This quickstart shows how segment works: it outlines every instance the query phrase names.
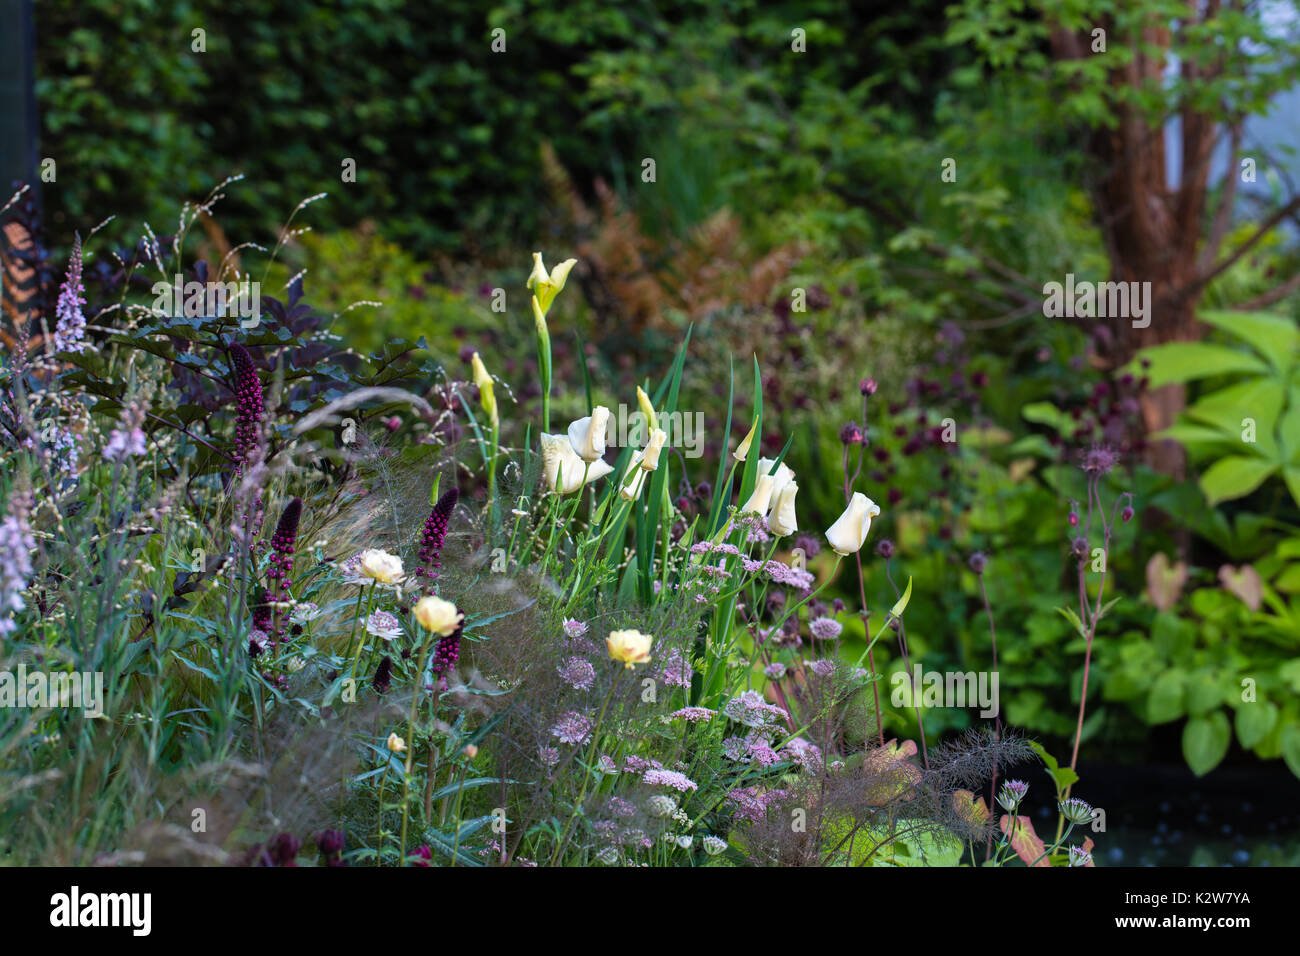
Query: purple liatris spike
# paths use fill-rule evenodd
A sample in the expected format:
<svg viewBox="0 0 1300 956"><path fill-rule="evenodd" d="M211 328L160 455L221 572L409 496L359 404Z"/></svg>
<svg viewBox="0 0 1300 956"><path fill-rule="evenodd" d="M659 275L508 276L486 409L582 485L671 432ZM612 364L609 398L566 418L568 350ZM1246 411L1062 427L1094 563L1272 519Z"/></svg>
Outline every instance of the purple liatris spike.
<svg viewBox="0 0 1300 956"><path fill-rule="evenodd" d="M443 678L457 664L463 628L463 619L452 634L442 637L439 641L434 654L434 658L431 669L434 677Z"/></svg>
<svg viewBox="0 0 1300 956"><path fill-rule="evenodd" d="M416 571L416 577L431 582L437 579L441 565L439 558L446 534L450 517L458 499L458 490L453 487L443 494L437 501L424 525L419 553L420 564Z"/></svg>
<svg viewBox="0 0 1300 956"><path fill-rule="evenodd" d="M82 252L79 234L75 240L65 280L60 288L56 309L57 322L54 334L54 348L58 351L70 351L79 352L84 349L85 321L82 307L85 303L82 276Z"/></svg>
<svg viewBox="0 0 1300 956"><path fill-rule="evenodd" d="M244 346L238 343L231 343L230 350L235 377L236 418L235 441L235 452L237 463L237 474L241 472L258 444L264 408L262 387L250 354Z"/></svg>
<svg viewBox="0 0 1300 956"><path fill-rule="evenodd" d="M272 629L272 616L271 597L264 587L258 586L253 591L251 610L254 629L268 634Z"/></svg>
<svg viewBox="0 0 1300 956"><path fill-rule="evenodd" d="M296 540L298 533L302 507L302 498L294 497L285 508L271 540L272 553L267 575L270 600L277 605L288 605L290 597L290 588ZM283 630L282 609L276 608L274 612L274 635L277 641Z"/></svg>

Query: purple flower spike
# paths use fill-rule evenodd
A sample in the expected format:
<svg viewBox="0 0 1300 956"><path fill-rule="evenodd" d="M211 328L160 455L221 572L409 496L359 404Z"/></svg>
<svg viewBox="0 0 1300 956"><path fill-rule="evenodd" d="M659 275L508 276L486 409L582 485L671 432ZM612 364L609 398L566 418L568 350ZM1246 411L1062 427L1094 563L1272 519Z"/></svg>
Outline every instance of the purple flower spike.
<svg viewBox="0 0 1300 956"><path fill-rule="evenodd" d="M274 603L288 604L296 540L299 528L302 506L302 499L295 496L286 507L278 523L271 541L272 555L267 573L269 597ZM282 613L278 609L274 613L276 639L283 633Z"/></svg>
<svg viewBox="0 0 1300 956"><path fill-rule="evenodd" d="M53 338L55 351L84 351L85 319L82 307L85 303L82 276L82 248L79 233L75 239L65 280L60 289L56 307L57 322Z"/></svg>
<svg viewBox="0 0 1300 956"><path fill-rule="evenodd" d="M235 435L236 472L240 474L258 445L264 408L262 387L250 354L244 346L238 343L231 343L230 350L235 377L235 392L237 413Z"/></svg>
<svg viewBox="0 0 1300 956"><path fill-rule="evenodd" d="M458 490L453 487L443 494L437 501L424 525L419 554L420 565L416 568L416 577L431 582L437 579L441 565L439 558L446 534L450 517L458 500Z"/></svg>

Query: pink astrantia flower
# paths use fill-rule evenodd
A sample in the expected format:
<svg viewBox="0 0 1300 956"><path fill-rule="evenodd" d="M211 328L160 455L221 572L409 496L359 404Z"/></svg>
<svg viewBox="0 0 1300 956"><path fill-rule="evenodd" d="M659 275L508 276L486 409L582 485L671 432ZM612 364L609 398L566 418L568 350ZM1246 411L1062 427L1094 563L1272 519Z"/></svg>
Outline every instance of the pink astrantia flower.
<svg viewBox="0 0 1300 956"><path fill-rule="evenodd" d="M596 676L594 666L586 659L575 656L566 661L558 670L560 676L563 681L575 690L590 690L594 684Z"/></svg>
<svg viewBox="0 0 1300 956"><path fill-rule="evenodd" d="M367 632L374 636L387 640L392 640L401 636L403 632L398 618L391 613L380 610L376 610L369 615L366 626Z"/></svg>
<svg viewBox="0 0 1300 956"><path fill-rule="evenodd" d="M583 715L575 711L570 711L560 717L550 731L561 743L575 745L584 743L590 735L592 727L590 720Z"/></svg>

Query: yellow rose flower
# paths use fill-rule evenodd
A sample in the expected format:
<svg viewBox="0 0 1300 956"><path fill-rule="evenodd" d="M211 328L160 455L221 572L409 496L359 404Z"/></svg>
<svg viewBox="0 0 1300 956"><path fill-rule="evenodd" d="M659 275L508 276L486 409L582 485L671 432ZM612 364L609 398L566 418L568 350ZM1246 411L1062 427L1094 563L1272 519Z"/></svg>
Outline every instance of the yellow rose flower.
<svg viewBox="0 0 1300 956"><path fill-rule="evenodd" d="M630 670L634 664L650 662L650 648L653 640L651 636L634 629L612 631L607 638L607 650L611 658L624 664Z"/></svg>
<svg viewBox="0 0 1300 956"><path fill-rule="evenodd" d="M455 632L460 623L461 615L454 603L435 596L427 596L422 598L415 604L413 612L420 625L427 630L445 637Z"/></svg>
<svg viewBox="0 0 1300 956"><path fill-rule="evenodd" d="M364 576L381 583L392 585L400 583L404 577L403 563L399 557L378 549L370 549L363 552L360 557L360 568Z"/></svg>

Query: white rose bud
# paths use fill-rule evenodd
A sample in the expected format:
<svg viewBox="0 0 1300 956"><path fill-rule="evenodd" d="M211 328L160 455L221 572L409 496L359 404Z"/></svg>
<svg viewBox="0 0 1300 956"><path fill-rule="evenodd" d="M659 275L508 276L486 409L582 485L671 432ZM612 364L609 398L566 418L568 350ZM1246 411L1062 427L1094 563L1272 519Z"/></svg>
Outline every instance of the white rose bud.
<svg viewBox="0 0 1300 956"><path fill-rule="evenodd" d="M756 486L750 498L740 509L740 513L753 513L764 514L768 509L774 489L774 477L767 474L761 474L758 478Z"/></svg>
<svg viewBox="0 0 1300 956"><path fill-rule="evenodd" d="M541 434L541 450L545 478L549 488L562 494L569 494L581 488L584 482L590 483L613 472L614 468L600 459L588 464L579 457L568 437L563 435Z"/></svg>
<svg viewBox="0 0 1300 956"><path fill-rule="evenodd" d="M640 463L640 468L648 472L656 470L658 465L659 457L664 447L667 437L666 431L656 428L651 433Z"/></svg>
<svg viewBox="0 0 1300 956"><path fill-rule="evenodd" d="M872 518L880 514L880 509L873 501L862 494L855 491L847 508L826 533L827 540L833 550L840 555L848 555L858 552L865 542L869 532Z"/></svg>
<svg viewBox="0 0 1300 956"><path fill-rule="evenodd" d="M791 480L782 487L777 495L771 511L767 519L767 526L772 533L779 537L787 536L798 530L795 509L795 499L798 489L797 481Z"/></svg>
<svg viewBox="0 0 1300 956"><path fill-rule="evenodd" d="M606 406L597 406L592 410L592 415L571 423L568 429L568 436L576 454L586 462L593 462L601 458L605 451L606 443L606 429L610 411Z"/></svg>

